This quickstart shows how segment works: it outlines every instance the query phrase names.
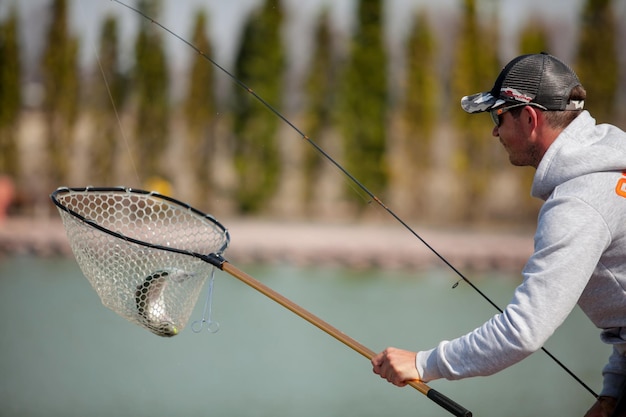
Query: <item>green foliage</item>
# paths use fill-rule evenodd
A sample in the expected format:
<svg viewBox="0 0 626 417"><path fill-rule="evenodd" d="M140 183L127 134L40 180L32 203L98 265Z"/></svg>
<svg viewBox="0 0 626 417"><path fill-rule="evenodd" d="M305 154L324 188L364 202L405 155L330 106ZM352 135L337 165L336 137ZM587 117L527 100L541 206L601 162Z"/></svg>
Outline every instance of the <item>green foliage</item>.
<svg viewBox="0 0 626 417"><path fill-rule="evenodd" d="M332 37L329 16L326 11L320 17L314 37L313 50L311 56L309 74L306 84L306 89L309 112L307 115L308 120L307 125L307 131L312 138L318 137L322 130L332 122L332 110L334 102L336 98L337 76L337 70L333 56Z"/></svg>
<svg viewBox="0 0 626 417"><path fill-rule="evenodd" d="M414 164L425 170L429 168L431 159L432 134L437 122L437 111L439 107L439 93L436 69L436 44L429 26L427 16L421 12L416 18L413 28L409 35L407 46L407 72L406 103L404 111L405 124L408 128L409 140L406 150Z"/></svg>
<svg viewBox="0 0 626 417"><path fill-rule="evenodd" d="M90 148L91 167L90 178L93 184L110 184L114 179L114 173L115 149L120 137L120 127L117 112L121 112L127 97L127 77L120 71L119 56L119 49L118 26L117 21L111 15L105 19L100 32L99 49L97 57L98 72L92 87L92 93L88 99L88 104L92 114L95 127Z"/></svg>
<svg viewBox="0 0 626 417"><path fill-rule="evenodd" d="M279 159L276 138L278 119L272 115L243 89L237 88L234 95L234 130L236 135L235 152L235 165L239 178L239 185L237 195L238 204L243 212L258 212L276 190L279 171ZM236 59L236 76L252 89L267 102L277 107L282 95L282 84L285 61L280 32L284 15L278 1L267 0L257 14L253 15L245 25L240 49Z"/></svg>
<svg viewBox="0 0 626 417"><path fill-rule="evenodd" d="M616 35L617 31L616 23L612 9L610 0L587 0L584 6L576 69L581 82L587 91L587 99L584 106L600 121L613 121L616 115L616 94L618 87L619 70Z"/></svg>
<svg viewBox="0 0 626 417"><path fill-rule="evenodd" d="M303 131L345 166L358 180L377 192L389 192L400 201L419 186L414 169L431 169L431 150L440 145L432 142L438 122L453 125L456 129L448 150L458 183L450 191L457 207L468 214L462 221L481 220L489 207L495 176L511 178L503 151L491 138L492 125L487 115L468 115L459 108L459 98L465 95L489 89L501 66L496 53L499 38L496 17L485 16L478 20L477 0L462 0L461 22L451 33L459 33L449 70L435 74L437 48L425 15L419 15L407 39L405 99L400 110L388 96L387 70L390 63L383 40L382 0L358 0L356 30L343 61L327 14L322 17L315 36L306 88L307 113L293 116L306 118ZM141 169L141 181L160 174L159 162L167 149L171 104L168 90L170 83L163 41L169 35L146 19L138 17L139 29L135 42L135 66L127 75L120 71L118 25L110 16L105 20L100 35L96 81L82 92L86 106L79 108L78 40L68 31L68 0L49 0L49 25L44 31L42 60L36 74L42 81L44 96L41 109L47 120L49 171L42 181L65 183L75 121L80 111L90 111L88 120L93 120L89 182L109 183L115 168L111 163L120 143L121 128L114 111L115 105L123 121L131 120L137 125L134 133L141 155L131 157ZM206 173L207 156L215 149L226 156L219 160L237 173L239 208L246 213L260 213L275 194L281 169L277 137L279 120L242 88L233 88L232 110L218 120L215 115L214 67L200 56L190 53L192 60L181 112L186 121L191 158L175 162L192 164ZM589 94L586 106L600 121L619 122L616 108L618 87L617 24L611 10L612 0L586 0L583 10L576 69ZM284 49L281 37L283 14L278 0L265 0L262 8L245 25L234 73L268 103L280 110L286 76ZM16 133L20 120L20 60L16 12L12 10L0 24L0 173L15 174L18 170ZM320 177L335 179L332 167L314 151L306 153L310 156L300 168L307 170L309 200L331 189L334 198L340 185ZM539 19L527 27L521 35L520 53L549 51L546 32ZM213 51L206 35L207 16L197 13L191 41L210 57ZM137 0L139 10L158 19L161 0ZM232 175L225 175L216 187L234 191ZM233 131L213 136L215 126L226 129L232 112ZM498 7L496 2L486 2L482 10ZM342 129L343 144L337 139L335 127ZM532 171L522 179L530 184ZM350 182L339 175L337 182ZM416 202L406 197L407 206Z"/></svg>
<svg viewBox="0 0 626 417"><path fill-rule="evenodd" d="M100 33L99 50L97 58L99 75L97 75L98 81L93 85L96 92L91 104L97 111L104 112L109 114L114 113L113 105L121 112L128 96L128 80L125 74L120 70L120 45L117 20L111 16L107 16L104 21Z"/></svg>
<svg viewBox="0 0 626 417"><path fill-rule="evenodd" d="M452 97L459 99L463 96L477 92L491 89L500 67L498 63L495 45L497 45L497 27L483 28L479 25L477 16L475 0L464 0L464 10L455 57L452 75ZM466 200L467 214L471 219L480 215L482 208L480 203L488 190L489 180L493 174L493 141L489 140L491 128L489 117L485 115L467 114L456 107L453 113L458 130L460 141L456 150L455 159L455 167L460 178L464 178L463 182Z"/></svg>
<svg viewBox="0 0 626 417"><path fill-rule="evenodd" d="M325 131L332 125L334 104L336 100L337 82L337 66L333 51L330 19L328 13L324 12L319 19L314 38L314 49L311 54L311 60L305 87L308 104L306 114L306 126L305 131L315 143L325 148L323 143ZM308 152L306 156L304 169L306 170L307 186L306 194L308 201L313 198L313 189L319 185L320 173L327 161L316 152Z"/></svg>
<svg viewBox="0 0 626 417"><path fill-rule="evenodd" d="M2 87L0 90L0 127L11 125L15 122L18 116L21 104L20 95L20 73L21 69L18 42L18 21L16 9L14 7L5 22L0 22L0 84Z"/></svg>
<svg viewBox="0 0 626 417"><path fill-rule="evenodd" d="M520 54L530 54L542 52L550 52L548 44L548 38L545 27L541 20L531 19L529 24L522 29L520 36Z"/></svg>
<svg viewBox="0 0 626 417"><path fill-rule="evenodd" d="M21 66L18 42L18 20L16 10L14 6L5 22L0 22L0 175L5 174L16 176L18 172L18 159L16 129L16 125L21 107L20 88L20 76Z"/></svg>
<svg viewBox="0 0 626 417"><path fill-rule="evenodd" d="M166 148L169 129L169 77L166 59L161 33L150 21L140 17L140 28L135 46L135 65L133 82L136 90L137 110L137 119L136 134L142 154L141 163L141 178L145 181L151 176L160 176L161 172L159 164L160 158ZM139 9L146 14L155 18L158 16L161 6L160 0L141 0L138 5Z"/></svg>
<svg viewBox="0 0 626 417"><path fill-rule="evenodd" d="M538 19L531 19L527 25L521 30L520 37L520 54L526 54L544 52L551 52L548 43L548 34L546 28L546 23ZM536 213L538 205L538 200L530 195L530 193L524 193L520 198L520 205L524 208L523 212L529 216L529 220L534 220L536 217ZM521 169L517 166L515 169L519 176L522 190L530 190L534 179L535 170L530 168Z"/></svg>
<svg viewBox="0 0 626 417"><path fill-rule="evenodd" d="M188 133L189 144L188 148L190 152L192 168L202 188L207 189L207 180L206 176L208 159L211 148L209 141L213 139L211 130L212 120L215 108L214 70L212 64L199 54L194 54L189 75L186 96L184 102L184 112ZM212 49L206 34L207 26L207 18L205 12L199 11L196 16L192 38L192 43L208 57L212 57Z"/></svg>
<svg viewBox="0 0 626 417"><path fill-rule="evenodd" d="M51 8L51 23L48 27L42 65L42 72L45 94L43 109L48 119L49 135L48 147L51 160L51 180L59 182L65 182L67 176L69 160L68 156L72 143L71 130L77 116L79 83L78 68L78 39L69 33L66 0L53 0Z"/></svg>
<svg viewBox="0 0 626 417"><path fill-rule="evenodd" d="M382 0L361 0L358 5L357 22L358 26L352 40L351 51L341 89L339 122L345 138L345 152L347 169L359 180L373 190L381 191L385 189L388 177L385 154L386 147L387 59L383 37L382 12Z"/></svg>
<svg viewBox="0 0 626 417"><path fill-rule="evenodd" d="M52 4L52 20L48 30L46 38L47 42L44 53L43 63L45 95L44 106L45 111L59 114L65 122L69 124L73 122L77 113L78 79L77 62L78 42L76 38L69 34L67 14L67 0L54 0Z"/></svg>
<svg viewBox="0 0 626 417"><path fill-rule="evenodd" d="M437 75L437 52L435 42L426 12L415 13L406 41L406 75L402 79L400 99L393 102L389 110L390 117L387 135L387 158L389 167L388 196L391 203L409 212L420 212L423 216L428 208L429 175L436 165L433 161L434 144L433 139L435 126L439 121L440 101L440 81Z"/></svg>

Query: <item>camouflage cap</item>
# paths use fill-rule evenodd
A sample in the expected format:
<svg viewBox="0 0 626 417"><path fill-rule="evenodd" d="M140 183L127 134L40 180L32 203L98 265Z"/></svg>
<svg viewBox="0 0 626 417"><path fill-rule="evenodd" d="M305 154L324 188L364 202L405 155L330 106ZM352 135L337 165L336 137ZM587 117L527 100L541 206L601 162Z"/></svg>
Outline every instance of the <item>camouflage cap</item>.
<svg viewBox="0 0 626 417"><path fill-rule="evenodd" d="M488 111L506 104L517 104L524 103L533 104L547 110L578 110L583 108L584 100L568 100L572 89L581 84L575 72L567 65L553 56L545 53L535 54L521 55L508 63L500 73L493 87L490 91L475 94L463 97L461 101L462 108L469 113L475 113Z"/></svg>

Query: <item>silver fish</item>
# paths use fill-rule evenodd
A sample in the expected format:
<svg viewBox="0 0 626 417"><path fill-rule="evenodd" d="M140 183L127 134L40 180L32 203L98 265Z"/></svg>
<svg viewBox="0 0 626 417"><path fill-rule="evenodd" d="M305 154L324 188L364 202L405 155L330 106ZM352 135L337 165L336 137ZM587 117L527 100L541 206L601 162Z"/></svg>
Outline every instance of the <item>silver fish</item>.
<svg viewBox="0 0 626 417"><path fill-rule="evenodd" d="M161 298L161 294L166 287L172 271L161 270L155 272L144 279L142 283L138 285L135 294L135 298L137 311L141 319L142 324L152 332L163 337L171 337L177 335L179 331L167 314L165 306Z"/></svg>

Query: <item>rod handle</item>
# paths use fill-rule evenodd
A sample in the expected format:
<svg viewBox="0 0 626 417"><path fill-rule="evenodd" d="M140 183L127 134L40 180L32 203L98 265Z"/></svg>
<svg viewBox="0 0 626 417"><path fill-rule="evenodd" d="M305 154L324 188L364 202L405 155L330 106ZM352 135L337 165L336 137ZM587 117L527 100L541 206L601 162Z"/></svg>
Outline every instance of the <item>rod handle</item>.
<svg viewBox="0 0 626 417"><path fill-rule="evenodd" d="M434 402L454 415L460 417L473 417L471 412L449 398L432 388L427 392L426 396Z"/></svg>

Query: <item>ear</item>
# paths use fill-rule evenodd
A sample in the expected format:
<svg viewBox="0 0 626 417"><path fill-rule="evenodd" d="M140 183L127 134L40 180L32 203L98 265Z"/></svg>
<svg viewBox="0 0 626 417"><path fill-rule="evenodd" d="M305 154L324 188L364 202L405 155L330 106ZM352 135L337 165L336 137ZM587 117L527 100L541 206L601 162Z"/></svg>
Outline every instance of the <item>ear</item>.
<svg viewBox="0 0 626 417"><path fill-rule="evenodd" d="M522 127L526 132L527 134L531 134L536 131L539 125L542 120L542 115L539 115L540 111L535 108L531 106L525 106L522 111L520 116L520 120Z"/></svg>

